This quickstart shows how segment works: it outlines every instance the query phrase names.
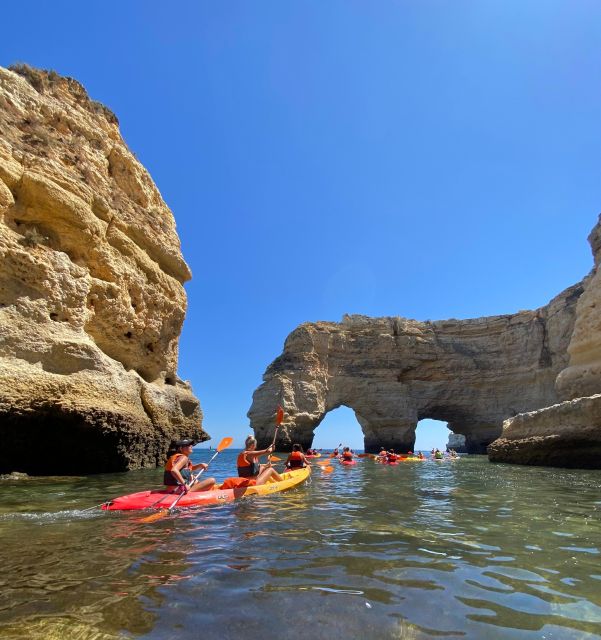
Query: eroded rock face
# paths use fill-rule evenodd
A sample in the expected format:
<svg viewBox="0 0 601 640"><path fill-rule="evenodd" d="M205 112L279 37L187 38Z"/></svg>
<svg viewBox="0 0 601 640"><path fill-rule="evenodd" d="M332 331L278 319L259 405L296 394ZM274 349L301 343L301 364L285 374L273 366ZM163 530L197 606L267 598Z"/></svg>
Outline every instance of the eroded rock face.
<svg viewBox="0 0 601 640"><path fill-rule="evenodd" d="M488 444L500 435L503 419L557 402L554 378L567 365L567 348L573 329L576 304L583 286L577 285L566 290L541 309L509 315L459 321L420 322L399 317L373 318L347 315L341 323L318 322L302 324L287 337L283 353L267 368L263 383L255 392L248 416L261 446L270 443L274 433L277 404L285 407L286 418L278 434L279 447L287 450L295 441L306 447L311 445L315 430L328 412L342 405L352 408L363 431L366 450L374 452L383 446L401 451L414 450L416 422L425 418L447 421L452 432L465 435L467 451L474 453L484 453Z"/></svg>
<svg viewBox="0 0 601 640"><path fill-rule="evenodd" d="M488 447L489 460L499 462L574 467L601 468L601 389L601 273L598 268L601 261L601 217L589 237L595 261L593 272L584 280L584 291L578 300L574 328L568 348L569 363L559 374L556 380L557 396L562 402L535 412L530 412L507 419L504 423L501 437Z"/></svg>
<svg viewBox="0 0 601 640"><path fill-rule="evenodd" d="M183 284L191 275L183 259L173 217L147 172L131 153L121 137L115 116L105 107L89 99L82 85L71 79L21 66L14 71L0 68L0 438L0 472L75 473L130 469L162 463L170 440L185 436L207 439L201 427L202 413L189 385L177 379L178 339L187 306Z"/></svg>

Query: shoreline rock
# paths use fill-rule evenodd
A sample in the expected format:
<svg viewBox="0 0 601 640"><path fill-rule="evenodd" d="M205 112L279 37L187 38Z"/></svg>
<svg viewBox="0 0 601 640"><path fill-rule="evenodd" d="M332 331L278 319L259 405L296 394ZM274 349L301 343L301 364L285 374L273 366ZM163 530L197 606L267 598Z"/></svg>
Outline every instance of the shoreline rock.
<svg viewBox="0 0 601 640"><path fill-rule="evenodd" d="M0 470L52 475L118 471L162 464L171 440L186 436L202 441L209 438L202 428L202 410L189 384L177 377L178 341L187 305L183 283L192 276L181 254L174 218L146 170L128 149L119 132L118 121L109 109L89 98L83 86L73 79L21 65L9 70L0 67L0 321L0 422L1 426Z"/></svg>

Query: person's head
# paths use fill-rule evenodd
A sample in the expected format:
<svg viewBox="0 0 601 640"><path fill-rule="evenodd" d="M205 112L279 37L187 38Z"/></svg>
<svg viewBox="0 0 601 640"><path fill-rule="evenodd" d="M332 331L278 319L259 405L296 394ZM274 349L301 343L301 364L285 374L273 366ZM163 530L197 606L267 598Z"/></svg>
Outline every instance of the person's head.
<svg viewBox="0 0 601 640"><path fill-rule="evenodd" d="M390 454L394 454L395 453L394 449L390 449L389 452Z"/></svg>
<svg viewBox="0 0 601 640"><path fill-rule="evenodd" d="M348 447L344 447L343 452L349 452L350 448Z"/></svg>
<svg viewBox="0 0 601 640"><path fill-rule="evenodd" d="M292 451L295 451L302 452L302 446L299 444L293 444L292 447Z"/></svg>
<svg viewBox="0 0 601 640"><path fill-rule="evenodd" d="M413 452L412 451L408 451L408 455L413 455Z"/></svg>
<svg viewBox="0 0 601 640"><path fill-rule="evenodd" d="M253 435L249 435L245 440L245 450L251 450L255 449L257 445L257 441L256 439Z"/></svg>
<svg viewBox="0 0 601 640"><path fill-rule="evenodd" d="M195 441L189 438L185 438L173 442L170 448L170 453L181 453L187 455L191 455L192 451Z"/></svg>

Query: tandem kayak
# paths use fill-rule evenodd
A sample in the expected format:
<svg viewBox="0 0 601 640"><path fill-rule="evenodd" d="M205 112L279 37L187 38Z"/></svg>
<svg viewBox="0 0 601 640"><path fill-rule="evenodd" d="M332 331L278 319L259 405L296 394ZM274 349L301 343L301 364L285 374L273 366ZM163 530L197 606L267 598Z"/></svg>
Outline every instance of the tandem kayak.
<svg viewBox="0 0 601 640"><path fill-rule="evenodd" d="M281 474L284 480L280 481L270 480L262 485L223 490L219 488L209 491L190 492L182 497L177 504L178 507L199 507L229 502L244 497L259 495L267 495L287 490L304 482L310 476L311 470L309 466L304 468L294 470ZM179 494L164 490L144 491L116 498L102 505L102 509L110 511L117 510L140 510L148 508L162 509L169 508ZM160 499L163 493L164 498Z"/></svg>

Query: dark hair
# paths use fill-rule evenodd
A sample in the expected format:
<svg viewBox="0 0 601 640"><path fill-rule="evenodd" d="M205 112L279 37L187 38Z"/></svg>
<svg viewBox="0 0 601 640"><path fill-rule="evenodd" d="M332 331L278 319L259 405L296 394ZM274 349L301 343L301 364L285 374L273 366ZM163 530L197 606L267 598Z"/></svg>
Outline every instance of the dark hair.
<svg viewBox="0 0 601 640"><path fill-rule="evenodd" d="M303 449L301 445L299 444L293 444L292 449L294 451L300 451L302 454L303 450Z"/></svg>

